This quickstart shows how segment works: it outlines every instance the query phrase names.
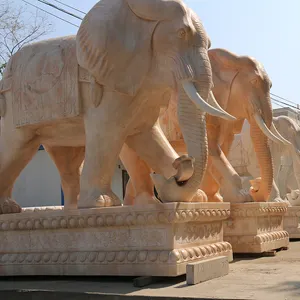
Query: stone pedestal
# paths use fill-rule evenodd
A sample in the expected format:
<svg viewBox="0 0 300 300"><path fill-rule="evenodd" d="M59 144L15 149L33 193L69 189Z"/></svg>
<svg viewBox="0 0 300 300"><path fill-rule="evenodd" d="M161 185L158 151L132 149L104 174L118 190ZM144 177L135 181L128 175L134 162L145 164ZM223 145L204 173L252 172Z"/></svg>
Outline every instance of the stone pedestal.
<svg viewBox="0 0 300 300"><path fill-rule="evenodd" d="M140 276L176 276L186 273L186 265L191 262L195 262L220 256L227 256L229 261L233 260L231 244L223 241L223 221L230 216L230 203L172 203L159 205L112 207L106 208L65 211L61 208L49 209L36 208L24 210L22 214L0 215L0 276L29 275L101 275Z"/></svg>
<svg viewBox="0 0 300 300"><path fill-rule="evenodd" d="M224 222L224 240L230 243L232 246L234 253L261 253L287 247L289 243L289 236L287 232L283 230L283 219L284 215L287 211L287 204L283 203L272 203L253 203L231 204L231 217Z"/></svg>
<svg viewBox="0 0 300 300"><path fill-rule="evenodd" d="M300 206L291 206L293 207L288 207L287 211L284 217L284 221L283 224L284 230L286 230L289 234L290 239L300 239Z"/></svg>

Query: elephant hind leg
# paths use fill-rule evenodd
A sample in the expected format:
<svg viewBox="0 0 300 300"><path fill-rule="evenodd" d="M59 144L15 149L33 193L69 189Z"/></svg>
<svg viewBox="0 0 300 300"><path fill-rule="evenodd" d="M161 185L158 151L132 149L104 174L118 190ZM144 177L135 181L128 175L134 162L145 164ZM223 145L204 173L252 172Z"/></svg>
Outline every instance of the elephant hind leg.
<svg viewBox="0 0 300 300"><path fill-rule="evenodd" d="M223 202L223 198L220 194L219 189L219 185L216 180L215 180L207 168L207 171L206 171L201 184L201 189L206 193L208 200L208 202ZM210 165L210 164L211 163L207 164Z"/></svg>
<svg viewBox="0 0 300 300"><path fill-rule="evenodd" d="M84 159L85 147L51 147L44 145L45 149L50 156L54 162L59 172L61 179L61 183L64 194L65 203L64 205L65 209L77 209L77 203L80 190L80 168L82 163Z"/></svg>
<svg viewBox="0 0 300 300"><path fill-rule="evenodd" d="M133 183L132 184L132 179L130 178L126 186L124 199L123 201L123 205L134 205L134 200L136 196L136 194Z"/></svg>
<svg viewBox="0 0 300 300"><path fill-rule="evenodd" d="M2 133L0 140L0 214L17 213L21 212L21 208L12 198L12 194L13 186L17 178L36 153L38 149L39 145L39 141L37 137L20 131L16 131L15 130L16 134L11 132L5 133L7 132Z"/></svg>
<svg viewBox="0 0 300 300"><path fill-rule="evenodd" d="M124 205L137 205L154 204L158 202L154 194L154 185L152 181L150 176L151 170L145 162L139 157L135 151L130 148L127 144L124 144L120 155L121 160L127 171L129 173L130 179L127 184L126 189L124 200Z"/></svg>

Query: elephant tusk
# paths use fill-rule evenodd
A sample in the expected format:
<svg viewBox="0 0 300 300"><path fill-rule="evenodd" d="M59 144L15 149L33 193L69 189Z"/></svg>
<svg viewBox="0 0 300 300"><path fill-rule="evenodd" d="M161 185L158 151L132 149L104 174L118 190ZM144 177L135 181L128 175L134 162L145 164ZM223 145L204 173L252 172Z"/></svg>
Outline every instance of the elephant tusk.
<svg viewBox="0 0 300 300"><path fill-rule="evenodd" d="M283 143L283 141L273 134L268 127L267 127L262 118L258 113L254 114L254 118L258 126L263 133L271 140L277 143Z"/></svg>
<svg viewBox="0 0 300 300"><path fill-rule="evenodd" d="M208 98L208 102L207 100L208 104L209 104L213 107L221 111L226 114L228 114L219 104L215 98L215 97L212 91L210 91ZM235 116L234 119L235 120L236 120Z"/></svg>
<svg viewBox="0 0 300 300"><path fill-rule="evenodd" d="M207 113L213 116L219 117L227 120L231 120L232 121L237 119L226 112L227 111L216 109L216 108L212 106L203 99L202 98L197 91L193 83L188 81L183 81L182 84L184 90L190 99L198 108Z"/></svg>
<svg viewBox="0 0 300 300"><path fill-rule="evenodd" d="M293 145L283 137L282 136L278 131L273 122L272 121L271 127L271 131L273 131L274 135L278 137L285 145L289 146Z"/></svg>

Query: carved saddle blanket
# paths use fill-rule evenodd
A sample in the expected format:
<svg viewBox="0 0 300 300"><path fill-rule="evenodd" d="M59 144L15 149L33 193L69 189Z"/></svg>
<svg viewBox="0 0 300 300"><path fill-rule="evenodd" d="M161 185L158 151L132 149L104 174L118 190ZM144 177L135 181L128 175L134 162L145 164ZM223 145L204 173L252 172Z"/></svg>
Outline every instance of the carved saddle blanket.
<svg viewBox="0 0 300 300"><path fill-rule="evenodd" d="M4 76L4 83L7 79L11 80L13 117L14 124L16 127L78 116L80 113L80 107L78 79L79 69L76 56L76 47L75 36L53 39L33 44L25 47L15 54L7 68L6 74Z"/></svg>

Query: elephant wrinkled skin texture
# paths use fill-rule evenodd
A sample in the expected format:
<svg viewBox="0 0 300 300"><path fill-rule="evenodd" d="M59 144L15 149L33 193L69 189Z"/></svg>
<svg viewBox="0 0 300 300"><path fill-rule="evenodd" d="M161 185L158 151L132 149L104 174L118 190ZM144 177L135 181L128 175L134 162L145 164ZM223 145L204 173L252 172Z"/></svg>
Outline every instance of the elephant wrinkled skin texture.
<svg viewBox="0 0 300 300"><path fill-rule="evenodd" d="M120 199L111 191L111 181L119 154L125 166L129 163L121 148L134 150L156 173L154 181L160 182L164 179L164 186L160 186L165 201L206 201L206 195L198 189L207 165L207 139L205 123L205 113L229 119L234 119L214 103L207 102L212 83L211 65L208 57L209 39L201 22L195 13L180 0L101 0L89 11L83 20L76 37L71 36L38 42L24 47L10 59L0 85L1 131L0 150L0 213L20 212L20 207L10 198L14 181L42 143L60 172L67 207L76 207L78 194L78 208L85 208L121 205ZM180 92L188 94L178 102L179 123L188 147L188 155L181 157L176 153L157 124L160 109L168 106L171 94ZM84 163L81 176L79 170L84 158ZM184 183L176 181L184 179Z"/></svg>
<svg viewBox="0 0 300 300"><path fill-rule="evenodd" d="M274 164L274 179L272 189L269 200L275 202L288 200L292 206L300 204L300 130L300 126L292 118L285 116L278 116L273 118L273 122L280 135L290 142L292 145L277 144L270 140L269 143ZM245 177L245 187L247 184L247 179L250 177L255 178L259 176L259 169L252 143L249 137L249 124L246 121L240 134L235 136L232 148L229 154L229 159L239 175Z"/></svg>
<svg viewBox="0 0 300 300"><path fill-rule="evenodd" d="M212 49L208 51L213 73L213 88L208 101L213 103L216 99L220 107L236 118L235 122L208 115L206 119L209 150L208 168L200 187L208 195L208 201L215 202L223 201L235 203L249 202L253 201L264 202L268 200L271 191L273 179L273 165L268 141L268 137L280 144L285 140L277 133L273 133L270 129L272 125L272 110L270 98L271 82L263 66L254 58L247 56L238 56L224 49ZM228 160L227 156L235 134L240 132L243 124L246 119L250 122L250 133L260 168L260 179L255 180L255 186L251 187L249 192L243 189L241 179ZM180 134L180 128L176 119L177 100L175 96L169 106L168 110L160 115L160 123L169 140L178 152L185 153L186 136ZM139 178L138 182L130 180L128 184L128 193L125 197L125 204L139 203L133 198L143 192L141 182L146 179L135 173L135 178ZM219 191L222 186L222 197ZM159 194L159 184L156 185ZM146 174L144 169L141 173ZM152 189L148 187L148 192ZM136 194L131 191L135 190Z"/></svg>

